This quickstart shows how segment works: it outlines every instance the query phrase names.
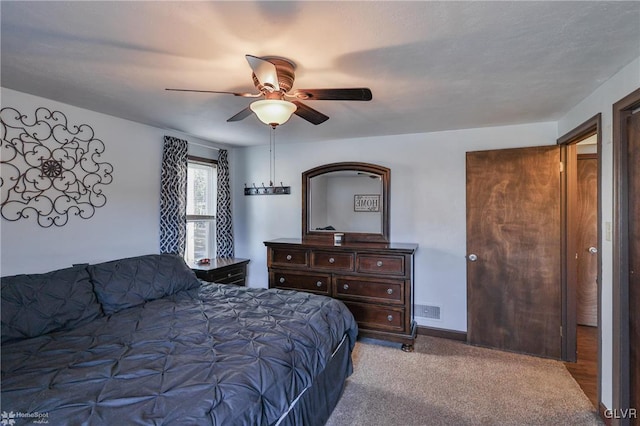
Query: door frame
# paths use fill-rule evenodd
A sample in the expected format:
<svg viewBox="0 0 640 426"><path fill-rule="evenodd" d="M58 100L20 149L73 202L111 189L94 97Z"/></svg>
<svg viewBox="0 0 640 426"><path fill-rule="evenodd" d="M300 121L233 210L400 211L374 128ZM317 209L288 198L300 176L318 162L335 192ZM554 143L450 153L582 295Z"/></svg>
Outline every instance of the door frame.
<svg viewBox="0 0 640 426"><path fill-rule="evenodd" d="M632 112L640 107L640 88L613 104L613 214L613 343L613 409L629 408L630 402L630 335L629 325L630 319L628 302L629 298L629 226L628 219L629 211L628 160L627 151L628 147L626 119ZM628 425L631 421L627 418L617 420L619 425Z"/></svg>
<svg viewBox="0 0 640 426"><path fill-rule="evenodd" d="M602 116L598 113L556 140L561 149L561 159L564 169L561 191L562 215L561 244L562 256L561 279L562 297L562 359L571 362L576 362L577 338L577 276L575 267L576 263L575 255L577 249L574 236L576 231L577 199L577 143L595 134L597 141L598 162L597 171L598 200L597 205L597 250L601 254L602 224L602 201L601 190L602 160ZM598 403L601 399L601 391L599 381L602 369L600 352L601 344L601 317L600 312L602 293L601 285L602 269L602 258L599 254L597 262L597 293L598 313L597 317L598 335L598 378L597 383Z"/></svg>

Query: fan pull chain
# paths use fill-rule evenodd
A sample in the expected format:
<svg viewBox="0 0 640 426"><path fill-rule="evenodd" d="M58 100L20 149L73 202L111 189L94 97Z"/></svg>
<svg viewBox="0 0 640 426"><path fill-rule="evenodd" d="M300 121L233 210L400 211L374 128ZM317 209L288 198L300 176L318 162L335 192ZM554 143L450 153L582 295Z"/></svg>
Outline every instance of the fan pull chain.
<svg viewBox="0 0 640 426"><path fill-rule="evenodd" d="M273 186L276 176L276 171L275 160L276 156L275 151L275 126L272 126L270 132L270 148L269 146L270 154L270 186Z"/></svg>
<svg viewBox="0 0 640 426"><path fill-rule="evenodd" d="M291 194L291 186L284 186L281 181L279 186L275 186L276 176L276 126L272 125L270 130L269 147L269 169L270 178L268 188L263 181L261 187L257 187L255 183L250 188L245 182L244 195L268 195L287 194Z"/></svg>

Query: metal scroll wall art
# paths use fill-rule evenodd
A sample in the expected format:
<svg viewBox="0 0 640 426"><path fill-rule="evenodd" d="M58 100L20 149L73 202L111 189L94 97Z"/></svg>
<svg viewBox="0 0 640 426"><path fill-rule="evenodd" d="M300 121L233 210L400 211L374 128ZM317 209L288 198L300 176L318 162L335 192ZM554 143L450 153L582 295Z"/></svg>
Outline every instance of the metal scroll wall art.
<svg viewBox="0 0 640 426"><path fill-rule="evenodd" d="M113 165L100 160L105 150L104 142L94 137L94 129L87 124L69 125L66 116L61 112L39 107L32 119L13 108L1 108L0 113L0 134L1 138L0 159L0 187L1 193L0 216L9 221L16 221L34 216L40 226L47 228L53 226L64 226L72 215L87 220L94 215L97 208L103 207L107 200L102 188L112 182Z"/></svg>

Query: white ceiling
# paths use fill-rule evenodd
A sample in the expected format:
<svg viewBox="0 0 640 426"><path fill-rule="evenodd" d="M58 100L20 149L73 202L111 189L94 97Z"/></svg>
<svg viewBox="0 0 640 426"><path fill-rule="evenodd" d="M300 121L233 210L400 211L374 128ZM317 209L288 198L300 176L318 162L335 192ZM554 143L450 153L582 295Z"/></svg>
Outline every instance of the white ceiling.
<svg viewBox="0 0 640 426"><path fill-rule="evenodd" d="M268 144L270 130L253 116L230 124L225 120L247 106L252 100L228 95L167 92L166 87L230 91L253 91L251 71L243 55L287 57L297 64L295 88L370 87L374 95L371 102L312 101L306 104L332 117L317 127L295 116L278 129L278 142L298 142L447 130L557 120L611 76L640 55L640 2L325 2L173 2L159 1L109 2L1 2L1 84L5 87L155 126L174 129L209 140L236 145Z"/></svg>

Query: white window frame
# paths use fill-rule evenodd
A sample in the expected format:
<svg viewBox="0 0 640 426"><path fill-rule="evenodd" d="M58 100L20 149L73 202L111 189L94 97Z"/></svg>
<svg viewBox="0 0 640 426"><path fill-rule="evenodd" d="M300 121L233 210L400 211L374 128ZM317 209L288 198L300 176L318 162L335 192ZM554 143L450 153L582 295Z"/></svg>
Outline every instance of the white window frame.
<svg viewBox="0 0 640 426"><path fill-rule="evenodd" d="M216 218L215 212L213 215L191 214L187 214L186 218L187 224L187 246L185 250L185 260L190 263L192 263L204 257L211 258L217 257L216 256L215 222ZM198 222L209 222L209 236L206 249L207 255L205 256L195 256L194 250L191 250L191 246L192 242L190 236L195 231L189 232L189 226ZM190 156L189 155L187 160L188 164L187 171L191 165L198 165L215 168L217 177L217 161L212 159ZM215 198L213 201L213 208L216 209ZM187 194L187 203L189 203L190 194ZM217 185L217 178L213 183L213 185ZM215 188L215 194L217 197L217 186Z"/></svg>

